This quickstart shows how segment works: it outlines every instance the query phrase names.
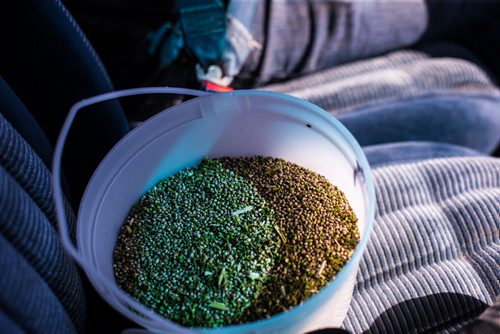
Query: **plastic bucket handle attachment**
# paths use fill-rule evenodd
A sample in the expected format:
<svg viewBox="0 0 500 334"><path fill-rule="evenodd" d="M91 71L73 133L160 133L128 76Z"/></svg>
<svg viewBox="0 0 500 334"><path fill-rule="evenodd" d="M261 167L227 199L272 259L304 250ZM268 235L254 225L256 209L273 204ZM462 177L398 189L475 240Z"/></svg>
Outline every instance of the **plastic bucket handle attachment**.
<svg viewBox="0 0 500 334"><path fill-rule="evenodd" d="M116 91L95 96L75 103L71 108L66 118L56 143L52 164L52 172L54 199L59 232L63 246L70 255L82 268L91 268L90 263L81 255L76 247L72 242L68 230L67 221L64 208L64 197L61 185L61 164L64 147L69 131L77 114L81 109L94 104L117 98L136 95L149 94L171 94L197 96L212 94L207 92L190 89L170 87L145 87L143 88L138 88ZM98 276L104 287L114 292L115 297L125 304L142 313L142 315L154 322L160 322L161 318L155 313L145 307L127 294L116 293L119 288L97 270L94 275ZM171 323L171 330L176 330L177 332L192 333L189 329Z"/></svg>

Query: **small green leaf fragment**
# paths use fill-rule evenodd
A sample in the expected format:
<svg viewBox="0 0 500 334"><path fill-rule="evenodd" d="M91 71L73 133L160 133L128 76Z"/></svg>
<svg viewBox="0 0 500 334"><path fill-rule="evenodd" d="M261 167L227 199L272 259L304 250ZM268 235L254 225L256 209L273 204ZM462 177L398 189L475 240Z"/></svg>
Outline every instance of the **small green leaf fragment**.
<svg viewBox="0 0 500 334"><path fill-rule="evenodd" d="M253 280L260 278L260 274L258 273L252 272L249 274L249 278Z"/></svg>
<svg viewBox="0 0 500 334"><path fill-rule="evenodd" d="M223 266L223 268L219 276L218 281L218 285L221 286L223 281L224 281L224 285L227 281L227 276L225 268Z"/></svg>
<svg viewBox="0 0 500 334"><path fill-rule="evenodd" d="M251 205L249 205L243 208L232 212L232 215L235 216L239 215L246 212L253 210L254 207Z"/></svg>
<svg viewBox="0 0 500 334"><path fill-rule="evenodd" d="M326 265L326 260L323 260L315 276L316 278L320 277Z"/></svg>
<svg viewBox="0 0 500 334"><path fill-rule="evenodd" d="M225 304L218 302L211 302L208 306L212 308L217 309L223 311L228 311L229 309Z"/></svg>
<svg viewBox="0 0 500 334"><path fill-rule="evenodd" d="M281 239L283 243L286 243L286 239L282 232L279 229L277 225L274 225L274 228L278 234Z"/></svg>

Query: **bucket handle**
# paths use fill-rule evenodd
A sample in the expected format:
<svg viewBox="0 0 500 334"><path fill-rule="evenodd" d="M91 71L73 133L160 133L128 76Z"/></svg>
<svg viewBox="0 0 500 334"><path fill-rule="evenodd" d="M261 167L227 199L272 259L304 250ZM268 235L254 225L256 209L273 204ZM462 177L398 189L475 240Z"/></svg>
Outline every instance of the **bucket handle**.
<svg viewBox="0 0 500 334"><path fill-rule="evenodd" d="M64 208L64 197L61 184L61 163L64 146L70 129L78 112L83 108L98 103L117 98L136 95L151 94L172 94L196 96L198 97L211 94L211 93L192 89L171 87L143 87L109 92L79 101L72 106L64 122L60 133L57 140L52 161L52 183L58 227L61 240L64 247L71 257L83 268L92 268L88 260L81 255L76 247L72 242L68 230L67 221ZM150 319L154 323L158 323L163 319L128 295L124 293L113 284L100 272L96 270L95 273L99 278L101 283L108 289L112 291L115 298L139 311ZM172 330L179 333L191 333L193 332L171 322L169 328L164 328L167 330Z"/></svg>

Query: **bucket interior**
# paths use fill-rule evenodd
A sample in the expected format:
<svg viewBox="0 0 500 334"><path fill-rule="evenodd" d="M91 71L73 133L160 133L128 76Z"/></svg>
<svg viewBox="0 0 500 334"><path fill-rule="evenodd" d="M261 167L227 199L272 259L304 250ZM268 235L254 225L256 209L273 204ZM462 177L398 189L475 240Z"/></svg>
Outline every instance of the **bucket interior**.
<svg viewBox="0 0 500 334"><path fill-rule="evenodd" d="M133 205L141 196L159 181L185 168L196 165L205 157L214 158L226 156L240 157L256 155L278 157L310 169L324 176L343 191L358 218L362 241L367 237L367 223L373 219L373 191L367 162L359 146L343 126L326 112L305 101L275 93L252 91L240 91L226 94L216 94L197 98L167 110L150 119L130 133L112 149L97 169L88 186L80 207L77 230L78 249L94 268L85 268L94 285L100 285L91 274L97 270L114 283L113 264L113 252L119 230ZM357 261L350 261L343 270L349 270L349 266L357 266ZM105 299L112 304L117 302L112 297L104 295ZM138 320L131 311L128 317Z"/></svg>

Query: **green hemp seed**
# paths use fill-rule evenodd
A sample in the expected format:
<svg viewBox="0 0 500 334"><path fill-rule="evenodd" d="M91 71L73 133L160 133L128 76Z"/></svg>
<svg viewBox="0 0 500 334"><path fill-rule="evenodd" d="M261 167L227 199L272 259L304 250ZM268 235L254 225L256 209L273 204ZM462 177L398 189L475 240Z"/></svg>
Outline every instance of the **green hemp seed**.
<svg viewBox="0 0 500 334"><path fill-rule="evenodd" d="M135 204L120 232L114 254L114 271L119 286L156 312L184 326L216 327L261 319L289 309L303 302L332 280L349 258L359 241L357 220L342 191L318 174L282 159L258 157L246 158L224 158L204 161L197 167L186 169L156 185Z"/></svg>
<svg viewBox="0 0 500 334"><path fill-rule="evenodd" d="M217 160L204 160L200 166L187 169L157 184L135 204L120 232L114 254L114 271L119 286L145 305L160 314L184 326L216 327L233 323L240 318L260 292L264 281L272 267L279 248L279 240L276 236L272 211L250 182L223 166Z"/></svg>

